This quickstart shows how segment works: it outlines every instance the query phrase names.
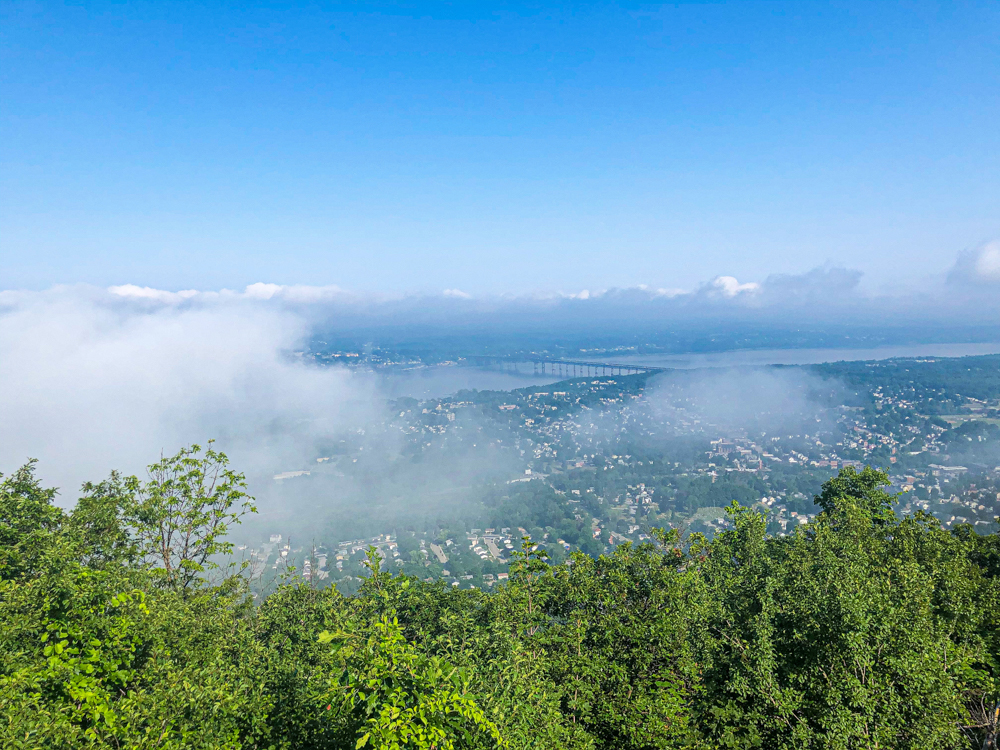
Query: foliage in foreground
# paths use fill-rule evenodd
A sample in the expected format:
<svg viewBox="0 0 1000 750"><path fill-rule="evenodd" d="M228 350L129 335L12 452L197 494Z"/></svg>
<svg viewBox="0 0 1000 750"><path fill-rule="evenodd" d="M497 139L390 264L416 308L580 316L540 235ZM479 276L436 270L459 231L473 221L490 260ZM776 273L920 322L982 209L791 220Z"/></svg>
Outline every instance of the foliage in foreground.
<svg viewBox="0 0 1000 750"><path fill-rule="evenodd" d="M194 447L153 465L147 482L117 476L84 488L84 497L68 515L53 505L54 492L39 486L30 464L0 482L0 741L5 748L771 748L997 748L1000 639L1000 541L963 526L947 533L930 516L895 517L883 472L845 470L823 487L817 521L784 538L767 538L765 518L735 504L729 509L735 527L711 540L658 531L656 541L595 559L582 555L555 567L526 539L507 583L490 595L385 573L374 551L369 557L369 576L357 597L290 583L255 606L239 570L211 570L211 560L226 549L225 530L253 507L223 454Z"/></svg>

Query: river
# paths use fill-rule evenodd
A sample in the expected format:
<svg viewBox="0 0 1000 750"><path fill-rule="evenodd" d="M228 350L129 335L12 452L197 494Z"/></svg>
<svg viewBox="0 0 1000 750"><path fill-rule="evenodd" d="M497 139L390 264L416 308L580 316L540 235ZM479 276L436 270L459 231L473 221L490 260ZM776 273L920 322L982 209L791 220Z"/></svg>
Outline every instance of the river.
<svg viewBox="0 0 1000 750"><path fill-rule="evenodd" d="M1000 354L1000 343L959 343L955 344L917 344L854 349L836 348L737 350L707 353L665 354L625 356L617 355L593 359L679 369L715 368L776 365L803 365L842 361L871 361L902 357L956 357L973 355ZM506 390L558 382L560 377L496 371L489 369L448 365L434 365L379 373L382 389L391 398L406 396L422 399L443 397L464 389L489 390Z"/></svg>

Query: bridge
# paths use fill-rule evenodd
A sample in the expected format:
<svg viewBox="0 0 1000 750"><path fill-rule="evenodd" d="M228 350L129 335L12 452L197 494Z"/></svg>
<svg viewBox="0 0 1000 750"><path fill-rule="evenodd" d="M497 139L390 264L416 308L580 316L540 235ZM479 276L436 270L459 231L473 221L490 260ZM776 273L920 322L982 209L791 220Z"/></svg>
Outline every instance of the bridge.
<svg viewBox="0 0 1000 750"><path fill-rule="evenodd" d="M502 357L480 356L467 358L467 363L477 366L522 374L545 375L556 375L564 378L646 374L664 372L667 368L649 366L627 363L598 362L539 357Z"/></svg>

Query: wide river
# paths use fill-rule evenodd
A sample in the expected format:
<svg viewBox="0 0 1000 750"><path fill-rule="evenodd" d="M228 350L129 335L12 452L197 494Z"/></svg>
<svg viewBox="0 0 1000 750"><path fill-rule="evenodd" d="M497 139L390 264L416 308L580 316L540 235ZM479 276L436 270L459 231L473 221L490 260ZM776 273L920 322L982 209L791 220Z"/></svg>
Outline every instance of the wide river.
<svg viewBox="0 0 1000 750"><path fill-rule="evenodd" d="M614 359L621 362L684 369L712 367L756 366L769 365L804 365L843 361L874 361L902 357L954 357L1000 353L1000 343L961 343L957 344L917 344L854 349L838 348L736 350L723 352L703 353L624 356Z"/></svg>
<svg viewBox="0 0 1000 750"><path fill-rule="evenodd" d="M682 369L775 365L803 365L842 361L871 361L902 357L954 357L1000 353L1000 343L965 343L961 344L920 344L854 349L839 348L821 349L784 349L738 350L708 353L640 355L603 357L599 360ZM510 390L531 385L557 382L560 378L552 376L537 376L469 367L445 366L428 366L379 375L384 391L391 397L409 396L422 399L446 396L463 389L490 390Z"/></svg>

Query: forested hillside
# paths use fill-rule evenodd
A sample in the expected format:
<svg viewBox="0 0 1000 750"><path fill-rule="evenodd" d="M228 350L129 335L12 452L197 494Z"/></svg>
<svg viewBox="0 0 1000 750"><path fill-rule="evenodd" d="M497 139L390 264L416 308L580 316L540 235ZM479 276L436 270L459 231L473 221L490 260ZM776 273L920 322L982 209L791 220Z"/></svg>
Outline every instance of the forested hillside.
<svg viewBox="0 0 1000 750"><path fill-rule="evenodd" d="M822 486L815 520L780 538L768 536L764 516L733 503L730 528L708 541L700 535L658 530L654 541L596 558L577 553L564 564L550 565L528 538L513 559L509 580L488 594L388 573L370 552L367 579L353 598L292 578L264 600L254 601L240 566L228 566L227 530L253 509L241 475L229 469L225 455L196 447L152 465L146 480L117 476L88 486L71 513L54 506L54 491L40 485L30 464L0 481L0 743L5 748L795 748L997 748L1000 662L1000 541L962 524L946 531L929 515L897 516L883 472L846 469Z"/></svg>

